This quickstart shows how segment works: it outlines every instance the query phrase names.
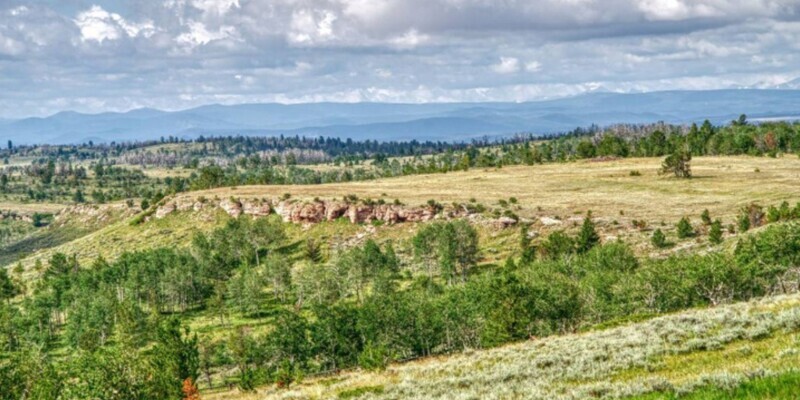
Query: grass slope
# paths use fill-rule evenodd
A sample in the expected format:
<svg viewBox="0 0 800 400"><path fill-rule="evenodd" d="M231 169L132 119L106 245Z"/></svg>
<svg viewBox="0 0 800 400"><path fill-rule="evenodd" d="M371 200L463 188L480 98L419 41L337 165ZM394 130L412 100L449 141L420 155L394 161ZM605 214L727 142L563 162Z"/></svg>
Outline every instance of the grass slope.
<svg viewBox="0 0 800 400"><path fill-rule="evenodd" d="M682 180L657 175L660 159L627 159L599 162L587 161L415 176L370 181L320 185L268 186L249 186L184 193L178 196L215 198L237 197L246 198L278 197L289 192L295 199L338 198L351 194L364 198L399 199L410 205L424 204L430 198L443 203L476 201L495 208L499 200L516 197L519 203L511 208L522 217L560 217L565 224L544 229L540 234L553 229L577 229L583 212L591 210L606 240L623 239L643 253L653 252L649 242L649 233L631 229L633 219L645 220L650 227L659 227L669 234L680 217L691 216L698 227L701 210L709 209L713 218L723 218L724 223L734 223L734 217L745 204L755 201L767 206L786 200L793 203L800 198L800 186L795 183L800 171L800 161L788 156L781 158L729 157L702 157L693 160L694 179ZM45 262L56 252L75 254L83 261L90 261L99 255L111 260L123 252L163 246L187 246L194 232L211 230L228 218L220 213L185 212L133 226L124 220L93 232L66 243L62 240L43 242L51 246L33 246L30 250L42 249L21 261L28 269L38 260ZM412 226L382 227L375 236L362 227L345 227L338 224L322 224L308 231L295 229L296 237L309 236L337 245L359 236L369 236L379 239L393 239L411 236ZM501 261L515 245L514 230L499 233L488 227L481 230L485 262ZM682 249L705 243L703 238L677 246ZM633 170L641 172L642 176L629 176ZM6 266L12 259L0 259Z"/></svg>
<svg viewBox="0 0 800 400"><path fill-rule="evenodd" d="M449 173L411 176L370 181L319 185L252 186L216 189L186 194L190 196L220 197L278 197L288 192L295 198L339 198L352 193L362 198L396 198L410 205L422 204L431 198L443 203L456 202L467 203L472 197L488 206L495 206L499 200L516 197L522 207L532 213L551 216L568 216L577 211L592 210L597 217L620 217L620 210L629 218L673 222L686 215L695 215L708 208L715 217L733 217L741 207L753 201L774 204L784 200L795 201L800 197L800 186L796 185L796 178L800 172L800 161L795 157L788 156L781 158L729 157L699 157L692 160L693 180L683 180L658 175L661 160L656 158L626 159L599 162L585 161ZM630 171L639 171L642 176L631 176Z"/></svg>
<svg viewBox="0 0 800 400"><path fill-rule="evenodd" d="M722 388L710 386L682 396L672 393L657 393L634 397L632 400L749 400L793 400L798 398L800 389L800 372L794 371L772 376L760 377L731 388Z"/></svg>
<svg viewBox="0 0 800 400"><path fill-rule="evenodd" d="M386 371L373 373L356 371L308 381L290 389L265 388L256 393L238 394L230 392L208 393L205 397L211 399L235 398L240 400L261 399L324 399L347 398L383 399L556 399L623 398L655 393L652 398L666 398L701 391L713 393L719 388L737 387L753 377L783 373L796 368L800 360L800 294L707 309L692 310L611 329L535 340L483 351L472 351L448 357L444 356L390 366ZM755 382L741 390L769 390ZM702 399L719 397L696 397Z"/></svg>

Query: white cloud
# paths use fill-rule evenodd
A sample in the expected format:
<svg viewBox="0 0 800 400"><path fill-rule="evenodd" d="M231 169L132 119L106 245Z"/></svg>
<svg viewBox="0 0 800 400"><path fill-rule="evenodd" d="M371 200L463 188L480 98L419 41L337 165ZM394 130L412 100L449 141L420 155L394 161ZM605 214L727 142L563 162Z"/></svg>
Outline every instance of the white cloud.
<svg viewBox="0 0 800 400"><path fill-rule="evenodd" d="M223 15L229 12L233 8L241 8L239 0L193 0L192 3L193 6L207 13L214 13L218 15Z"/></svg>
<svg viewBox="0 0 800 400"><path fill-rule="evenodd" d="M392 39L391 42L395 47L402 49L412 49L416 47L429 41L430 37L427 35L421 34L415 29L411 29L401 36Z"/></svg>
<svg viewBox="0 0 800 400"><path fill-rule="evenodd" d="M6 55L15 56L21 54L25 50L25 46L21 42L4 36L0 32L0 55Z"/></svg>
<svg viewBox="0 0 800 400"><path fill-rule="evenodd" d="M140 23L133 23L126 20L118 14L114 13L110 13L99 6L95 5L89 9L78 14L75 20L75 24L79 27L81 34L81 39L85 41L92 41L102 42L106 40L117 40L124 36L133 37L140 35L147 37L151 36L155 33L155 28L152 21L147 21Z"/></svg>
<svg viewBox="0 0 800 400"><path fill-rule="evenodd" d="M542 66L541 62L535 61L531 61L527 63L526 62L525 69L527 72L537 72L541 70Z"/></svg>
<svg viewBox="0 0 800 400"><path fill-rule="evenodd" d="M287 36L290 43L305 45L310 44L323 43L332 40L336 38L334 33L333 26L338 17L330 11L324 10L318 11L306 9L294 11L291 18L291 29Z"/></svg>
<svg viewBox="0 0 800 400"><path fill-rule="evenodd" d="M126 104L179 108L205 101L342 100L453 101L530 100L600 90L641 90L739 87L756 84L771 85L780 78L789 81L800 75L800 0L441 0L186 0L142 1L115 13L104 8L108 0L70 15L55 10L49 1L0 1L0 88L5 98L19 100L20 107L1 114L72 108L93 112L92 107L126 108ZM189 94L192 100L181 100L180 94Z"/></svg>
<svg viewBox="0 0 800 400"><path fill-rule="evenodd" d="M491 67L493 71L499 74L510 74L515 73L520 71L521 67L519 59L512 57L501 57L499 63L495 64Z"/></svg>
<svg viewBox="0 0 800 400"><path fill-rule="evenodd" d="M231 26L222 26L218 29L214 31L209 30L203 22L194 21L190 21L187 23L188 31L181 34L176 39L179 44L186 45L193 47L199 45L204 45L210 42L230 38L235 38L237 35L237 30Z"/></svg>

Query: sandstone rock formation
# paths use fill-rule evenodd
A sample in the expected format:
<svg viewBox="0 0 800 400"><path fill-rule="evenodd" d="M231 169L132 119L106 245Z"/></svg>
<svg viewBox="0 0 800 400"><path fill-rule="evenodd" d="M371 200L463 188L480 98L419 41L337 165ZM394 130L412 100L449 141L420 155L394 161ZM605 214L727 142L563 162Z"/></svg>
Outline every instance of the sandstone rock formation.
<svg viewBox="0 0 800 400"><path fill-rule="evenodd" d="M411 207L394 204L368 204L337 201L323 201L279 200L236 199L230 198L199 201L185 196L164 201L156 210L154 216L159 219L178 211L198 210L215 207L223 210L232 217L243 215L261 217L274 213L280 216L283 221L298 224L314 224L326 221L333 221L340 218L346 218L353 224L367 223L379 221L390 225L407 222L424 222L436 219L450 219L468 217L473 217L465 207L450 208L440 211L428 206ZM515 220L508 218L502 218L495 221L498 227L503 228L516 224Z"/></svg>

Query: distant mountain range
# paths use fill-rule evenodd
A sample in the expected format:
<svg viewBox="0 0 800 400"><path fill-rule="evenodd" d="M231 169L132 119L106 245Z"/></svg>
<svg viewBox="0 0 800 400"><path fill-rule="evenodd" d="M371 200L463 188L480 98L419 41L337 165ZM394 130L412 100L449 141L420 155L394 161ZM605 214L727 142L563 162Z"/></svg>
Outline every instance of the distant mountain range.
<svg viewBox="0 0 800 400"><path fill-rule="evenodd" d="M223 135L272 135L331 136L356 139L391 140L429 140L466 141L477 137L529 133L544 134L561 132L594 124L602 126L619 123L646 123L662 121L673 123L702 122L705 118L719 124L736 118L743 113L754 119L770 120L800 116L800 91L797 83L780 90L744 89L709 91L671 91L632 94L592 93L575 97L544 101L519 103L447 103L425 104L349 103L275 104L210 105L182 111L170 112L151 109L139 109L123 113L84 114L73 112L62 112L46 118L29 118L18 120L0 120L0 142L61 144L158 139L163 136L189 137Z"/></svg>

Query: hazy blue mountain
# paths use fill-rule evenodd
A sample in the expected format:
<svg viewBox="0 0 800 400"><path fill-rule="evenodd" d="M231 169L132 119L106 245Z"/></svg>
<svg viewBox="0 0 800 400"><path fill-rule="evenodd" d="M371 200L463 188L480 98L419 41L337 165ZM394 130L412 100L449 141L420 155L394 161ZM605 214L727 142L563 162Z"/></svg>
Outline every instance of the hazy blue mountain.
<svg viewBox="0 0 800 400"><path fill-rule="evenodd" d="M14 121L0 120L0 142L10 139L18 143L65 143L156 139L163 136L194 137L201 135L276 135L337 136L357 139L400 140L410 139L467 140L477 137L527 133L555 133L596 124L602 126L618 123L645 123L661 121L676 123L700 122L707 118L716 123L728 122L744 112L752 119L772 119L798 115L800 108L800 90L781 90L744 89L709 91L675 91L634 94L592 93L570 98L526 103L449 103L445 104L325 103L287 105L275 104L210 105L177 112L142 109L121 113L84 114L73 112L62 112L46 118L30 118Z"/></svg>

